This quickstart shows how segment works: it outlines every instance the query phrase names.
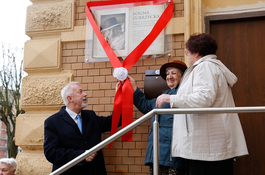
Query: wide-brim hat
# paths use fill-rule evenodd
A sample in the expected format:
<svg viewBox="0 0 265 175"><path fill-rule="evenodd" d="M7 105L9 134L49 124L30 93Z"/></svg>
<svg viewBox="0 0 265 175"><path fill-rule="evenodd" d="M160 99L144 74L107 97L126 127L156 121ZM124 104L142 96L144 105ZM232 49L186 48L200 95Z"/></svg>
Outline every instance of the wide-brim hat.
<svg viewBox="0 0 265 175"><path fill-rule="evenodd" d="M102 27L102 31L108 30L116 26L122 25L122 23L118 23L117 19L115 18L117 17L113 17L106 19L104 22L104 23Z"/></svg>
<svg viewBox="0 0 265 175"><path fill-rule="evenodd" d="M174 61L167 63L165 63L165 64L161 66L160 70L160 74L163 79L166 80L166 69L170 67L173 67L179 69L184 73L187 68L186 64L183 62L179 60L174 60Z"/></svg>

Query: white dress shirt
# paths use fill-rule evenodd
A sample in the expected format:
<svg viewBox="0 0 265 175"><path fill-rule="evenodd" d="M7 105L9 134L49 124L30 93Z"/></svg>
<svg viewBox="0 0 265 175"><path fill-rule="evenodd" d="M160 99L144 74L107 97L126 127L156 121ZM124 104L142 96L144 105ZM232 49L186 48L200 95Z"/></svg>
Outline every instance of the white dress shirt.
<svg viewBox="0 0 265 175"><path fill-rule="evenodd" d="M75 122L76 124L77 122L77 116L76 118L77 114L76 113L72 111L68 108L66 106L66 111L69 115ZM81 119L82 121L82 118L81 113L79 113Z"/></svg>

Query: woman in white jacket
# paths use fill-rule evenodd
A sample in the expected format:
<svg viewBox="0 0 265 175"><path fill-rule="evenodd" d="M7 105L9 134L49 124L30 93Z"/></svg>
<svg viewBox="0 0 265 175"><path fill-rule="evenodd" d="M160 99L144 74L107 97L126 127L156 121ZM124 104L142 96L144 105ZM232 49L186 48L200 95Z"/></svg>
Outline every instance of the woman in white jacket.
<svg viewBox="0 0 265 175"><path fill-rule="evenodd" d="M181 157L189 160L189 169L191 175L233 175L233 159L239 156L248 154L246 143L239 119L237 113L218 113L216 114L178 114L174 115L173 129L172 148L172 157ZM216 56L217 44L215 40L208 34L191 35L186 44L186 53L192 66L187 69L183 77L176 95L170 95L164 94L158 97L156 104L159 108L164 103L170 103L171 107L182 108L233 107L235 106L231 89L238 79Z"/></svg>

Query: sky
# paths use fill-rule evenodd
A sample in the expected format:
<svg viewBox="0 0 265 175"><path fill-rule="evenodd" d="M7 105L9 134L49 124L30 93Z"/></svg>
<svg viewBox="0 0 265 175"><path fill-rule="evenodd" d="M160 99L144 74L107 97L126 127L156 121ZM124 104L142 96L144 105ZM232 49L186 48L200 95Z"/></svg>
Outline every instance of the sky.
<svg viewBox="0 0 265 175"><path fill-rule="evenodd" d="M29 0L1 0L0 7L0 34L1 48L2 46L2 42L9 44L15 47L21 48L24 47L24 42L30 39L25 33L26 12L28 6L32 4L33 3Z"/></svg>
<svg viewBox="0 0 265 175"><path fill-rule="evenodd" d="M30 40L30 36L29 38L25 33L26 13L26 11L28 6L32 4L30 0L0 0L0 54L0 71L1 71L3 67L2 50L2 42L8 49L9 47L11 51L14 48L19 48L21 52L16 52L16 60L17 68L19 68L23 59L24 54L22 50L20 49L24 48L24 43L28 40ZM26 76L27 75L24 71L22 76ZM0 82L0 87L1 85L1 80Z"/></svg>

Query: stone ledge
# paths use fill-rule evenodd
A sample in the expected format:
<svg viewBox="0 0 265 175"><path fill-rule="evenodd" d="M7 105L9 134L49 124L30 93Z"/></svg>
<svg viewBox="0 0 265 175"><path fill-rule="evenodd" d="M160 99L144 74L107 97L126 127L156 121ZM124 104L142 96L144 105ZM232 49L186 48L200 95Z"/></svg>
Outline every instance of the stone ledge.
<svg viewBox="0 0 265 175"><path fill-rule="evenodd" d="M185 21L184 17L178 17L176 18L172 18L167 25L165 29L165 34L184 34L185 30Z"/></svg>
<svg viewBox="0 0 265 175"><path fill-rule="evenodd" d="M73 31L63 32L61 34L61 41L64 42L82 41L84 41L86 40L86 37L88 40L92 40L92 32L88 32L90 33L87 37L86 35L86 26L75 26ZM92 31L92 30L91 26L89 30Z"/></svg>

